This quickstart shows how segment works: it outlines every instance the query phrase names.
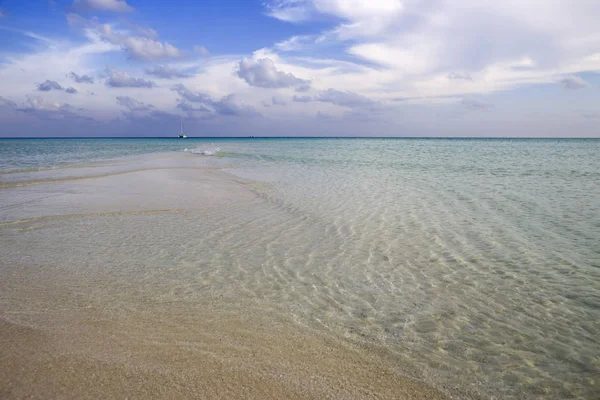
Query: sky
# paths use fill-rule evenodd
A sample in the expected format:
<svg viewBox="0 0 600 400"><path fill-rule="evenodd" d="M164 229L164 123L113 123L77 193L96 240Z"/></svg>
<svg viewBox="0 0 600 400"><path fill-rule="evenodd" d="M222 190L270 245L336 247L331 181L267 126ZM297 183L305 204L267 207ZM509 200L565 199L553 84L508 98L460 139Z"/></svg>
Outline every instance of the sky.
<svg viewBox="0 0 600 400"><path fill-rule="evenodd" d="M287 136L600 137L600 0L583 0L169 0L0 0L0 137L177 136L181 117L188 136Z"/></svg>

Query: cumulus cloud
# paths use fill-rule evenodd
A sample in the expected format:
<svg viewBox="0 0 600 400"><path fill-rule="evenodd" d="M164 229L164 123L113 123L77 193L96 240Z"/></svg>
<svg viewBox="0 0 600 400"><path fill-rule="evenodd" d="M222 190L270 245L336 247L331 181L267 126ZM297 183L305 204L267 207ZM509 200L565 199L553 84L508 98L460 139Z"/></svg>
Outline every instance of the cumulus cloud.
<svg viewBox="0 0 600 400"><path fill-rule="evenodd" d="M144 28L142 35L133 35L130 31L126 31L115 29L111 24L100 24L96 18L89 20L73 13L67 14L67 22L73 28L82 28L87 32L88 36L93 35L104 41L114 45L119 46L133 59L148 61L180 57L184 54L179 49L167 42L162 42L153 39L157 32L148 28Z"/></svg>
<svg viewBox="0 0 600 400"><path fill-rule="evenodd" d="M184 108L188 111L205 111L204 108L211 110L215 115L232 116L241 116L248 117L260 115L253 107L245 104L234 94L230 94L219 100L214 100L210 95L203 93L199 93L193 92L183 85L182 84L178 84L171 89L177 92L183 99L193 103L200 103L204 107L199 110L195 110L190 106L184 102L179 103L184 104L180 108Z"/></svg>
<svg viewBox="0 0 600 400"><path fill-rule="evenodd" d="M117 103L121 106L126 108L132 112L142 112L151 110L154 107L151 105L149 105L134 99L128 96L116 96Z"/></svg>
<svg viewBox="0 0 600 400"><path fill-rule="evenodd" d="M133 77L128 73L123 71L119 71L111 67L107 67L106 71L107 75L107 79L105 82L106 86L124 88L124 87L147 88L151 88L157 85L153 81L145 80L141 78L137 78Z"/></svg>
<svg viewBox="0 0 600 400"><path fill-rule="evenodd" d="M237 76L241 78L252 86L267 88L284 88L295 87L303 85L309 85L310 81L300 79L289 73L276 69L275 64L270 58L263 58L255 61L244 57L238 64Z"/></svg>
<svg viewBox="0 0 600 400"><path fill-rule="evenodd" d="M116 31L108 24L103 24L98 26L97 31L101 38L112 44L119 45L129 54L131 58L149 61L170 58L175 58L183 55L179 49L167 42L162 42L141 36L130 36L120 32Z"/></svg>
<svg viewBox="0 0 600 400"><path fill-rule="evenodd" d="M79 75L72 71L71 71L69 75L75 82L80 83L86 83L93 84L95 80L91 77L87 75Z"/></svg>
<svg viewBox="0 0 600 400"><path fill-rule="evenodd" d="M46 81L37 85L39 91L43 91L46 92L54 90L63 90L63 88L58 82L49 80L46 80Z"/></svg>
<svg viewBox="0 0 600 400"><path fill-rule="evenodd" d="M465 98L461 100L461 104L465 107L471 110L489 110L493 108L493 105L489 103L483 101L479 99L473 98Z"/></svg>
<svg viewBox="0 0 600 400"><path fill-rule="evenodd" d="M70 94L74 94L78 92L75 88L71 87L68 88L64 91Z"/></svg>
<svg viewBox="0 0 600 400"><path fill-rule="evenodd" d="M81 12L106 11L120 13L125 13L134 11L134 8L127 4L126 0L74 0L73 7L76 11Z"/></svg>
<svg viewBox="0 0 600 400"><path fill-rule="evenodd" d="M159 78L166 79L185 78L190 76L182 72L167 65L160 65L150 69L146 69L145 71L147 74L155 76Z"/></svg>
<svg viewBox="0 0 600 400"><path fill-rule="evenodd" d="M560 83L565 89L574 90L581 89L587 87L588 83L581 78L576 76L568 76L561 80L560 79Z"/></svg>

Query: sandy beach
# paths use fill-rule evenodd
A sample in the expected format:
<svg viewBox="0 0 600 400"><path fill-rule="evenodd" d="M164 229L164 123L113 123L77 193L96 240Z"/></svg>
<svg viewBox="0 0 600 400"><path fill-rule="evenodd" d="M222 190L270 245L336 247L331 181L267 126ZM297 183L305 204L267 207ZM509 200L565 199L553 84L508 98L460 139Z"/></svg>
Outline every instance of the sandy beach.
<svg viewBox="0 0 600 400"><path fill-rule="evenodd" d="M223 266L222 280L202 276L202 270L191 276L185 260L175 256L186 251L191 234L224 236L235 245L236 235L262 231L260 225L253 227L253 221L268 212L256 184L207 167L200 158L177 155L154 162L154 169L142 162L126 168L112 166L91 175L85 168L67 177L49 173L38 174L27 181L10 182L1 188L0 229L1 252L0 267L0 397L8 399L106 398L299 399L446 399L442 392L405 375L401 361L395 360L382 348L336 337L295 320L292 316L261 307L261 292L246 293L246 282L228 280L228 265ZM225 222L233 229L219 232Z"/></svg>

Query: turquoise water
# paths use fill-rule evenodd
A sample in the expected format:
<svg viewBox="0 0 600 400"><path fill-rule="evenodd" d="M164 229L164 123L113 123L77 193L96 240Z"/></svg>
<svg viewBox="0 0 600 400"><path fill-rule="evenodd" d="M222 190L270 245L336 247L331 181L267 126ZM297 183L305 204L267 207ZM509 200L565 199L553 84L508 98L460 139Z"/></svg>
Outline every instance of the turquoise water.
<svg viewBox="0 0 600 400"><path fill-rule="evenodd" d="M102 160L165 152L200 158L204 166L217 167L247 181L260 183L261 211L243 211L260 223L233 226L233 213L213 222L220 236L210 240L210 250L215 256L205 259L207 243L192 240L207 236L209 222L191 224L179 219L172 231L185 245L172 262L187 265L202 259L202 279L211 288L240 297L241 293L261 299L263 306L291 316L297 323L357 341L380 344L428 383L444 388L461 387L483 398L596 398L600 384L600 140L317 139L118 139L0 140L0 168L4 171L51 168ZM184 149L218 149L216 158L191 154ZM168 223L161 226L163 238L168 230ZM0 181L12 179L6 173ZM229 270L225 265L240 266Z"/></svg>

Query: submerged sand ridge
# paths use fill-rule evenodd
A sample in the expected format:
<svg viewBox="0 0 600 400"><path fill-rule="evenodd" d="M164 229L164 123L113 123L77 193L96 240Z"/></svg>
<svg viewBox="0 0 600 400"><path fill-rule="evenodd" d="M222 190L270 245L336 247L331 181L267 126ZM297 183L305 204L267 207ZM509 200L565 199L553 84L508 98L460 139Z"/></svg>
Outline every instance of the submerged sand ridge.
<svg viewBox="0 0 600 400"><path fill-rule="evenodd" d="M147 169L131 173L0 189L3 198L0 204L2 255L0 259L0 398L223 398L271 399L348 398L431 399L446 398L441 392L404 375L401 366L380 355L385 350L340 338L281 311L288 307L298 307L291 296L283 308L265 307L270 298L287 298L286 278L275 279L257 249L262 249L285 264L285 255L271 244L277 236L292 235L305 218L282 206L266 205L255 185L225 175L215 170L184 169ZM235 263L232 255L248 253L244 263ZM217 269L210 271L202 270L207 264ZM263 275L252 268L265 268ZM301 299L311 299L303 292Z"/></svg>

